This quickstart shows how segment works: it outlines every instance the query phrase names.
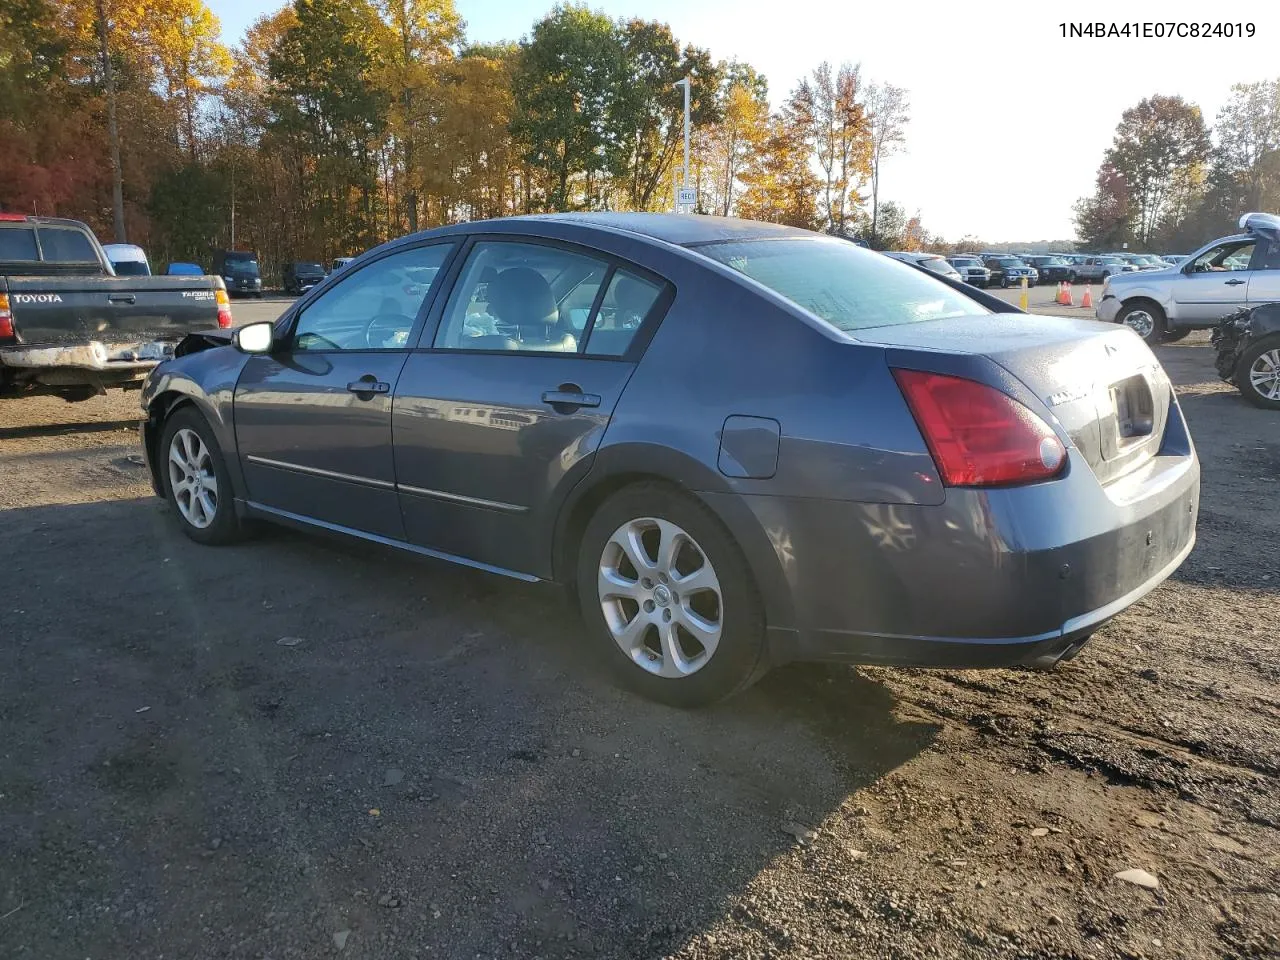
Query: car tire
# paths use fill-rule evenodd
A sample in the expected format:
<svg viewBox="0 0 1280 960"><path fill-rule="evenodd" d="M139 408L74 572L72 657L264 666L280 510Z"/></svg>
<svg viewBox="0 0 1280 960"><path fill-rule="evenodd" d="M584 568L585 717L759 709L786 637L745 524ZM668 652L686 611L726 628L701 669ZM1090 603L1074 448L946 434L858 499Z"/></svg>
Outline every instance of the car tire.
<svg viewBox="0 0 1280 960"><path fill-rule="evenodd" d="M1154 346L1162 342L1166 328L1165 314L1159 305L1150 300L1138 299L1124 305L1116 319L1117 323L1127 326L1137 334L1150 346Z"/></svg>
<svg viewBox="0 0 1280 960"><path fill-rule="evenodd" d="M666 483L648 482L628 486L609 497L589 521L580 544L576 582L581 611L591 642L621 685L641 695L675 707L690 708L711 705L747 688L767 671L769 665L763 613L749 568L741 550L716 516L700 502ZM662 547L678 544L668 565L662 561ZM610 596L611 583L619 591ZM692 585L682 591L682 580Z"/></svg>
<svg viewBox="0 0 1280 960"><path fill-rule="evenodd" d="M1002 276L1000 283L1002 289L1006 289L1010 286L1010 282L1008 276Z"/></svg>
<svg viewBox="0 0 1280 960"><path fill-rule="evenodd" d="M1067 279L1068 282L1074 285L1078 282L1078 275L1073 271L1068 274Z"/></svg>
<svg viewBox="0 0 1280 960"><path fill-rule="evenodd" d="M155 454L162 479L165 496L177 516L183 532L194 541L207 545L222 545L244 538L246 531L235 511L233 489L223 456L206 419L192 407L184 405L167 418L161 431L161 438Z"/></svg>
<svg viewBox="0 0 1280 960"><path fill-rule="evenodd" d="M1241 394L1252 404L1263 409L1280 410L1280 336L1272 335L1260 340L1246 349L1237 364L1235 382Z"/></svg>

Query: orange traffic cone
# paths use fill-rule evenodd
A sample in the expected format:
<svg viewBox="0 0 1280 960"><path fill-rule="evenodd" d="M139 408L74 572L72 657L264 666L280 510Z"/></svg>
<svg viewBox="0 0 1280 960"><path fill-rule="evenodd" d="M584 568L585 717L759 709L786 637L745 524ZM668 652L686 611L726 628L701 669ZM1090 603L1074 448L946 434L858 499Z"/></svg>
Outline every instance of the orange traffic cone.
<svg viewBox="0 0 1280 960"><path fill-rule="evenodd" d="M1057 293L1055 297L1055 302L1061 306L1064 302L1064 283L1060 281L1058 285Z"/></svg>
<svg viewBox="0 0 1280 960"><path fill-rule="evenodd" d="M1063 306L1074 306L1074 304L1071 287L1069 282L1064 285L1064 295Z"/></svg>
<svg viewBox="0 0 1280 960"><path fill-rule="evenodd" d="M1089 309L1093 308L1093 303L1091 295L1091 287L1087 286L1080 305L1082 308Z"/></svg>

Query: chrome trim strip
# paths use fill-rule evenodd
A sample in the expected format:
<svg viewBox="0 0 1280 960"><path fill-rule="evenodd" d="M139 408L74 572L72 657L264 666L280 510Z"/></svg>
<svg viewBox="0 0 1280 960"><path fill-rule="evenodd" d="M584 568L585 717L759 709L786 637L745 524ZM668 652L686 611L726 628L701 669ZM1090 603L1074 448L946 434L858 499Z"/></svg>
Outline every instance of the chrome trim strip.
<svg viewBox="0 0 1280 960"><path fill-rule="evenodd" d="M528 510L527 506L466 496L437 490L416 487L403 484L397 484L397 489L403 493L453 502L511 513L522 513Z"/></svg>
<svg viewBox="0 0 1280 960"><path fill-rule="evenodd" d="M391 547L429 558L441 560L530 583L542 582L539 577L469 559L424 547L404 541L362 531L268 506L252 501L241 501L250 512L332 532Z"/></svg>
<svg viewBox="0 0 1280 960"><path fill-rule="evenodd" d="M246 455L245 460L264 466L362 485L391 490L395 488L395 484L391 482L326 470L319 468L279 461L254 455Z"/></svg>

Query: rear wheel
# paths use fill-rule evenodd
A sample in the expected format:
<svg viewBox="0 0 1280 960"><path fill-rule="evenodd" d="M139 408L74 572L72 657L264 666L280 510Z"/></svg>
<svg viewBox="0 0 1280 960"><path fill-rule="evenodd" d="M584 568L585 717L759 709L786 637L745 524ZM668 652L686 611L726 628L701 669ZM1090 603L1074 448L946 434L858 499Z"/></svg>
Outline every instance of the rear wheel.
<svg viewBox="0 0 1280 960"><path fill-rule="evenodd" d="M1164 312L1157 303L1145 300L1136 300L1125 305L1117 318L1117 322L1127 326L1140 336L1150 347L1161 342L1166 328Z"/></svg>
<svg viewBox="0 0 1280 960"><path fill-rule="evenodd" d="M222 454L207 422L193 407L182 407L166 421L157 450L166 497L177 514L184 533L192 539L205 544L223 544L242 539L244 532L234 509L231 483Z"/></svg>
<svg viewBox="0 0 1280 960"><path fill-rule="evenodd" d="M702 504L664 484L646 483L625 488L606 500L587 526L579 551L577 592L591 640L621 683L646 697L679 707L707 706L746 688L767 670L764 620L747 564L735 542L716 517Z"/></svg>
<svg viewBox="0 0 1280 960"><path fill-rule="evenodd" d="M1274 336L1265 338L1247 349L1242 356L1237 367L1236 383L1241 393L1251 404L1266 409L1280 409L1280 337Z"/></svg>

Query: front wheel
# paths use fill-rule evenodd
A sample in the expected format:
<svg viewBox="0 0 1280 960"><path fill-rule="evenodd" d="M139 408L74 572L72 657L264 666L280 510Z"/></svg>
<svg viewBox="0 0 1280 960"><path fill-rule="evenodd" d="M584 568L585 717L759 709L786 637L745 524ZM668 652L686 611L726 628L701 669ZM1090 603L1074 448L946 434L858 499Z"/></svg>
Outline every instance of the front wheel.
<svg viewBox="0 0 1280 960"><path fill-rule="evenodd" d="M1139 300L1130 305L1126 305L1117 318L1117 322L1127 326L1136 333L1151 347L1161 343L1165 330L1165 317L1162 309L1153 302Z"/></svg>
<svg viewBox="0 0 1280 960"><path fill-rule="evenodd" d="M234 509L231 483L220 448L207 421L193 407L182 407L166 420L157 451L163 477L166 498L177 513L183 532L192 539L203 544L225 544L242 538L244 532Z"/></svg>
<svg viewBox="0 0 1280 960"><path fill-rule="evenodd" d="M1280 410L1280 337L1266 337L1247 349L1242 356L1237 367L1236 384L1242 395L1251 403L1263 409Z"/></svg>
<svg viewBox="0 0 1280 960"><path fill-rule="evenodd" d="M692 707L712 704L746 688L768 669L764 619L748 567L736 543L714 515L699 502L669 486L649 482L624 488L604 502L588 525L578 552L577 590L591 642L602 653L619 682L642 695L673 706Z"/></svg>
<svg viewBox="0 0 1280 960"><path fill-rule="evenodd" d="M1000 282L1001 288L1006 289L1010 286L1009 278L1006 276L1002 277Z"/></svg>

